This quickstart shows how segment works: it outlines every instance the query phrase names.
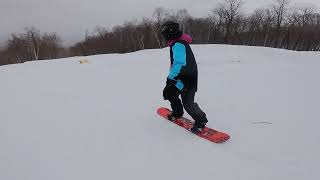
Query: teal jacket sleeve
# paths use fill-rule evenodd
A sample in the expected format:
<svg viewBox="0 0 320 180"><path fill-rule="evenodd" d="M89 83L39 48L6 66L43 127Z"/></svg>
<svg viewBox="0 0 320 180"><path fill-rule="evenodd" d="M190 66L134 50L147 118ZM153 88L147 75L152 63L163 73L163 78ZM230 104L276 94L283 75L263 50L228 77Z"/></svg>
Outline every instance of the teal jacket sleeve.
<svg viewBox="0 0 320 180"><path fill-rule="evenodd" d="M186 49L185 45L184 45L180 43L174 43L176 44L172 47L173 55L173 61L168 78L169 79L173 80L177 80L176 77L179 76L181 70L185 65L186 67Z"/></svg>
<svg viewBox="0 0 320 180"><path fill-rule="evenodd" d="M184 85L180 79L178 79L178 78L181 73L181 69L186 66L186 49L185 45L177 42L172 48L173 54L173 62L171 67L170 70L168 78L170 80L176 81L176 82L175 86L179 89L182 90L184 87Z"/></svg>

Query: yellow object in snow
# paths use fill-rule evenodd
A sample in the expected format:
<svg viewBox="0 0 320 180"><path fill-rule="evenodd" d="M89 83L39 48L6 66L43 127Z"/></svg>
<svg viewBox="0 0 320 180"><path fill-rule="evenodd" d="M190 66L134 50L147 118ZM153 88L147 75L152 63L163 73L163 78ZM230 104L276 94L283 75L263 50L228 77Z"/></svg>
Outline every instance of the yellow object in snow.
<svg viewBox="0 0 320 180"><path fill-rule="evenodd" d="M85 59L79 61L81 65L82 64L86 64L90 62L89 61Z"/></svg>

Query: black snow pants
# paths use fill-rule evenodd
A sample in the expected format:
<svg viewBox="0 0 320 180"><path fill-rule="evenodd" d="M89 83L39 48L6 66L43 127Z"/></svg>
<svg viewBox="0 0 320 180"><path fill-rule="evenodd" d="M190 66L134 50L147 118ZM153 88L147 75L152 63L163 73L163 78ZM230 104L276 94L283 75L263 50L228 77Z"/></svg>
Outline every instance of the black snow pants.
<svg viewBox="0 0 320 180"><path fill-rule="evenodd" d="M194 102L194 98L195 96L196 90L189 90L187 91L183 91L181 94L182 104L179 96L179 95L168 98L169 102L170 101L172 109L174 114L177 114L182 115L183 113L183 107L187 112L195 121L195 123L204 124L205 124L208 122L206 116L206 115L200 108L197 103Z"/></svg>

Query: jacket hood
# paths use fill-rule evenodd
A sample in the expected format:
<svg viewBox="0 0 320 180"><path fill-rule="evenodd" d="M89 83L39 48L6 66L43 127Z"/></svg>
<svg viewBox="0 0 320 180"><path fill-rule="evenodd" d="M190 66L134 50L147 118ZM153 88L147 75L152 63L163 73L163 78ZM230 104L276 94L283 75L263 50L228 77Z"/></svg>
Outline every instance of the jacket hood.
<svg viewBox="0 0 320 180"><path fill-rule="evenodd" d="M192 41L191 35L190 37L188 34L184 34L178 38L168 41L168 46L174 45L173 44L177 41L182 40L188 43L189 45Z"/></svg>

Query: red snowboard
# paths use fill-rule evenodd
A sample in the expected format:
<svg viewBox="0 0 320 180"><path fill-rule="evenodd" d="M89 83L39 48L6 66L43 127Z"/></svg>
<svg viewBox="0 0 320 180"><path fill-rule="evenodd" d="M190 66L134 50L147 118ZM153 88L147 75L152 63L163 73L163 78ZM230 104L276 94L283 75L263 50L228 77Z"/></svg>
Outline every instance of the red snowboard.
<svg viewBox="0 0 320 180"><path fill-rule="evenodd" d="M216 143L221 143L226 141L231 137L227 134L207 127L205 127L202 132L201 132L197 134L196 135L203 138L213 142ZM177 119L172 123L174 123L184 128L189 131L193 125L193 122L190 120L183 117ZM167 119L167 116L172 113L169 109L165 108L161 107L163 108L159 108L157 111L158 114L166 119Z"/></svg>

